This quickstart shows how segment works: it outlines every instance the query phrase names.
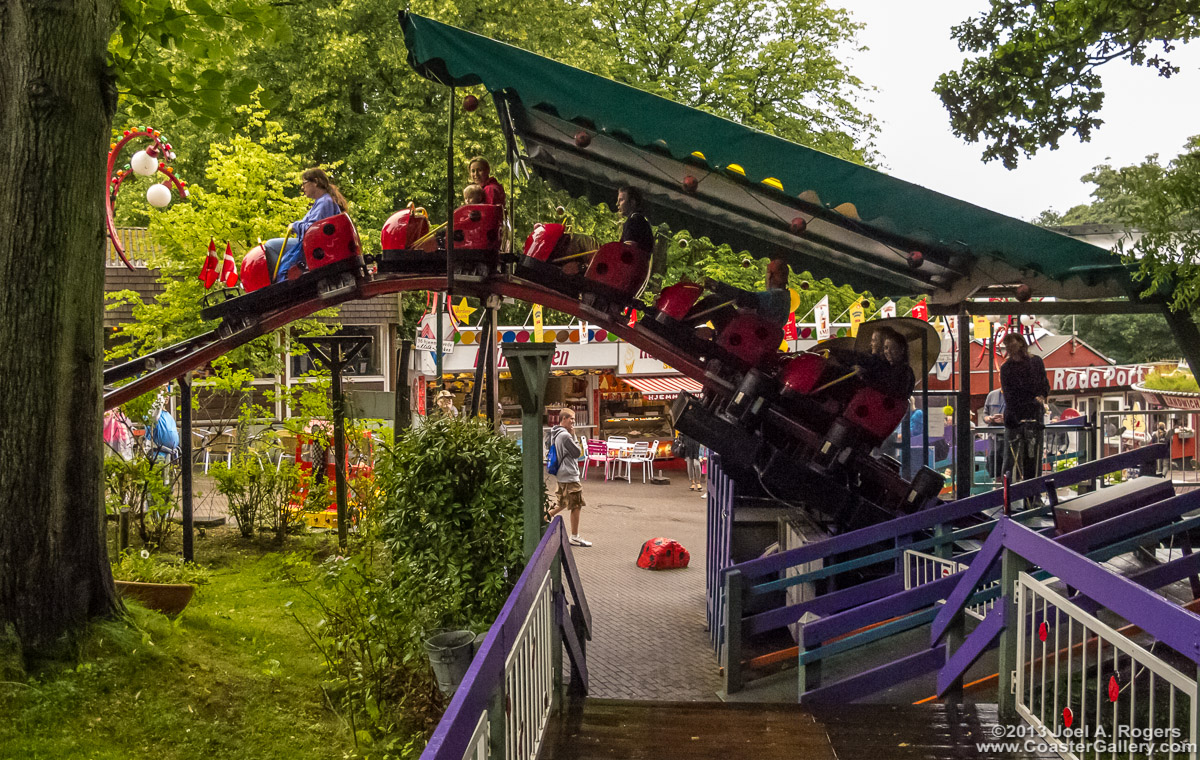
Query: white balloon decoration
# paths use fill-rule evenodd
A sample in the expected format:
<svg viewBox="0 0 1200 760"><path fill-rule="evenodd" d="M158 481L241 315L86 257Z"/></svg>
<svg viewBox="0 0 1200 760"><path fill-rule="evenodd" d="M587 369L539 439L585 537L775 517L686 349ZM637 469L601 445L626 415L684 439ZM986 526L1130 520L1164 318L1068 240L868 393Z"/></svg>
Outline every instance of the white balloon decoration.
<svg viewBox="0 0 1200 760"><path fill-rule="evenodd" d="M136 173L142 176L151 176L158 170L159 162L157 158L143 150L135 153L130 162L131 169Z"/></svg>
<svg viewBox="0 0 1200 760"><path fill-rule="evenodd" d="M169 188L162 184L154 184L148 189L146 194L147 200L151 205L157 208L163 208L169 205L171 201L171 192Z"/></svg>

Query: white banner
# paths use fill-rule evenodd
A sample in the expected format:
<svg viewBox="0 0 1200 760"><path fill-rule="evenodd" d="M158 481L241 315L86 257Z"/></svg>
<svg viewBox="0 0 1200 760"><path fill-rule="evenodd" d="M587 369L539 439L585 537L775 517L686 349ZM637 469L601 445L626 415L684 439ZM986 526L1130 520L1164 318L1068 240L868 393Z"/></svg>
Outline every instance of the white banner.
<svg viewBox="0 0 1200 760"><path fill-rule="evenodd" d="M896 318L897 306L894 301L888 300L880 307L880 318Z"/></svg>
<svg viewBox="0 0 1200 760"><path fill-rule="evenodd" d="M660 375L676 373L676 370L664 362L630 344L621 343L616 375L620 376L633 375Z"/></svg>
<svg viewBox="0 0 1200 760"><path fill-rule="evenodd" d="M552 357L551 366L555 369L611 369L618 366L618 351L624 344L616 342L581 344L559 343ZM460 344L454 354L445 356L443 362L443 371L457 373L474 371L476 361L479 351L479 343L469 344ZM429 352L420 352L421 370L428 374L434 374L433 358ZM505 344L501 343L497 366L502 370L507 368L507 361L503 351Z"/></svg>
<svg viewBox="0 0 1200 760"><path fill-rule="evenodd" d="M825 340L831 338L830 321L830 310L828 296L824 296L815 306L813 312L816 325L817 340Z"/></svg>
<svg viewBox="0 0 1200 760"><path fill-rule="evenodd" d="M417 351L424 351L437 352L437 323L435 314L430 313L423 316L418 327L414 344ZM449 315L443 314L442 322L443 332L442 350L443 354L453 354L454 344L452 337L455 331Z"/></svg>

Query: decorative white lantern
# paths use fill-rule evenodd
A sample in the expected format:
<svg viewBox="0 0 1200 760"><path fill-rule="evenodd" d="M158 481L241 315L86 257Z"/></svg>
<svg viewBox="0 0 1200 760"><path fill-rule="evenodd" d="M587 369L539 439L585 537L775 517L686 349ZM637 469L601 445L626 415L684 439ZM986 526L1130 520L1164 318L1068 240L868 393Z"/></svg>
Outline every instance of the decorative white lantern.
<svg viewBox="0 0 1200 760"><path fill-rule="evenodd" d="M163 208L169 205L171 201L171 191L165 184L154 184L148 189L146 194L147 200L151 205L157 208Z"/></svg>
<svg viewBox="0 0 1200 760"><path fill-rule="evenodd" d="M1037 321L1036 316L1027 314L1021 316L1020 319L1021 324L1027 327L1031 327L1035 325Z"/></svg>
<svg viewBox="0 0 1200 760"><path fill-rule="evenodd" d="M144 150L136 152L130 162L131 169L136 173L142 176L151 176L157 171L159 164L158 159Z"/></svg>

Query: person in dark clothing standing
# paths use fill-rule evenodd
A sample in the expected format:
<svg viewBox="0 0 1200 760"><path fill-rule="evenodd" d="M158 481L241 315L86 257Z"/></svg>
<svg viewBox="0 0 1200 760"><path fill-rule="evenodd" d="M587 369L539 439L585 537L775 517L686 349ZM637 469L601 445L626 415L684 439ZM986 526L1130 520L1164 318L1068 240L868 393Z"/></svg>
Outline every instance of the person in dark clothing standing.
<svg viewBox="0 0 1200 760"><path fill-rule="evenodd" d="M1004 419L1005 431L1005 460L1003 470L1016 481L1037 477L1042 451L1045 405L1050 389L1044 365L1040 357L1030 355L1024 336L1010 332L1003 340L1008 357L1000 370L1001 388L1005 403Z"/></svg>
<svg viewBox="0 0 1200 760"><path fill-rule="evenodd" d="M652 253L654 248L654 233L648 221L643 212L644 200L642 193L637 187L625 186L618 189L617 206L618 212L626 218L621 231L620 242L628 243L648 254Z"/></svg>

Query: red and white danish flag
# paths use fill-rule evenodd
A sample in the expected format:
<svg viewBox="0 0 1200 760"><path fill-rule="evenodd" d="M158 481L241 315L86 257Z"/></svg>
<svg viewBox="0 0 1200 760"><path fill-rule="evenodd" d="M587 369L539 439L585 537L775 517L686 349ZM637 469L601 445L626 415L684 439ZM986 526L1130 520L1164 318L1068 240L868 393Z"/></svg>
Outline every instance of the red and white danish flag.
<svg viewBox="0 0 1200 760"><path fill-rule="evenodd" d="M232 288L236 286L238 282L238 275L236 263L233 256L230 243L227 242L220 279L227 287Z"/></svg>
<svg viewBox="0 0 1200 760"><path fill-rule="evenodd" d="M217 269L219 261L216 255L216 250L215 241L210 238L210 242L208 248L206 258L198 277L208 290L216 282L218 275Z"/></svg>

